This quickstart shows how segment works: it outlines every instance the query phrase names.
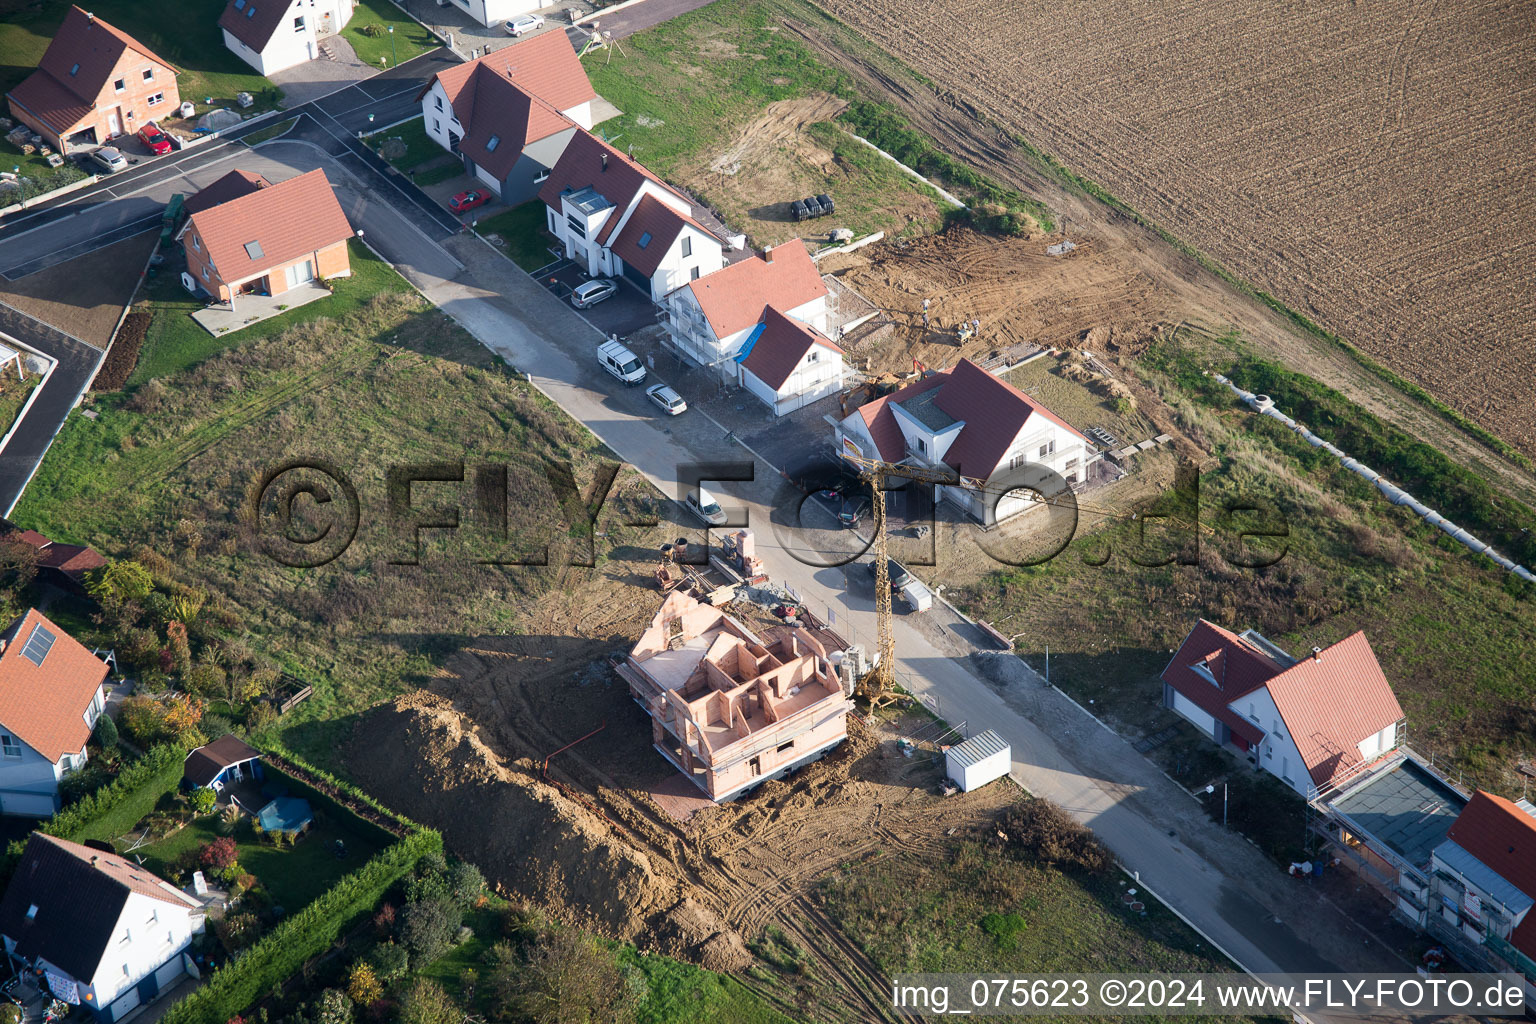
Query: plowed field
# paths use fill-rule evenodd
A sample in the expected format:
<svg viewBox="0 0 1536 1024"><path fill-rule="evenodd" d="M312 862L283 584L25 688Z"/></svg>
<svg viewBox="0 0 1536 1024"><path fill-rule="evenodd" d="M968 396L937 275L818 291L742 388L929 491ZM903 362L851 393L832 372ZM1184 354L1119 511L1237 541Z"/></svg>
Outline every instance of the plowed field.
<svg viewBox="0 0 1536 1024"><path fill-rule="evenodd" d="M1460 4L1408 2L1178 4L1089 0L1064 11L1046 0L959 0L939 5L906 0L816 0L822 7L939 84L944 95L1037 145L1251 282L1328 327L1530 453L1536 450L1536 418L1531 369L1536 357L1536 294L1530 269L1536 261L1536 189L1529 187L1536 159L1536 39L1529 5L1473 0Z"/></svg>

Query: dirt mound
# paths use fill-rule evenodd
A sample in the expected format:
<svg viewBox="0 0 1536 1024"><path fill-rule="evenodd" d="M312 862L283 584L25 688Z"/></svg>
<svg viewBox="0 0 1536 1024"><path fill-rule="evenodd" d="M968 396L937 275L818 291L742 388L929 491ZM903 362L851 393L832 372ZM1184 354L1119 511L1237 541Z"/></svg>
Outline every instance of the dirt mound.
<svg viewBox="0 0 1536 1024"><path fill-rule="evenodd" d="M711 161L709 169L718 174L735 175L743 165L757 162L762 156L785 147L792 140L801 141L806 127L812 124L829 121L845 108L847 102L825 93L815 93L807 96L777 101L768 105L760 116L741 130L728 148ZM826 154L826 160L830 161L832 155Z"/></svg>
<svg viewBox="0 0 1536 1024"><path fill-rule="evenodd" d="M547 906L567 908L577 920L620 938L633 939L679 902L681 882L674 874L619 838L608 822L538 778L529 762L503 763L447 700L425 693L413 693L372 711L357 726L348 755L352 776L368 780L369 789L409 816L441 830L450 849L479 864L498 884ZM704 943L722 929L699 925L684 934Z"/></svg>

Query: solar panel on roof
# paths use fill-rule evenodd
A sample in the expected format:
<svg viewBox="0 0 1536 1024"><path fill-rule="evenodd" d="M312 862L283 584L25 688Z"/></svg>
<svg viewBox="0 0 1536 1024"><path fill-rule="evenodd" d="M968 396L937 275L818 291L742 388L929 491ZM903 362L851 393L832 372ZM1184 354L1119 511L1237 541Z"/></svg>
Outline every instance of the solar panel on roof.
<svg viewBox="0 0 1536 1024"><path fill-rule="evenodd" d="M41 625L36 625L25 644L21 654L40 668L56 639L55 635Z"/></svg>
<svg viewBox="0 0 1536 1024"><path fill-rule="evenodd" d="M264 252L258 240L245 243L244 247L249 258L254 259L263 258Z"/></svg>

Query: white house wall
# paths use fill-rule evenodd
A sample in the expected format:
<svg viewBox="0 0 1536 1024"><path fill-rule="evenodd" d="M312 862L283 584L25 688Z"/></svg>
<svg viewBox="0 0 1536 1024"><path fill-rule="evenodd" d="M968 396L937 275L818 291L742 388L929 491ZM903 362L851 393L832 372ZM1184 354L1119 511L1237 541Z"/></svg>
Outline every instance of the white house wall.
<svg viewBox="0 0 1536 1024"><path fill-rule="evenodd" d="M1312 781L1287 724L1283 721L1267 688L1261 688L1228 705L1237 713L1258 725L1266 734L1263 743L1257 748L1258 764L1284 782L1305 798L1310 798Z"/></svg>
<svg viewBox="0 0 1536 1024"><path fill-rule="evenodd" d="M554 3L541 3L537 0L471 0L483 13L476 19L488 26L495 26L523 14L554 8Z"/></svg>
<svg viewBox="0 0 1536 1024"><path fill-rule="evenodd" d="M1362 741L1356 746L1363 759L1368 761L1376 757L1383 752L1392 749L1396 744L1396 733L1397 726L1395 722Z"/></svg>
<svg viewBox="0 0 1536 1024"><path fill-rule="evenodd" d="M190 944L194 926L192 911L135 892L130 894L123 907L102 960L91 983L95 990L97 1005L106 1006L155 971L171 957L176 956Z"/></svg>
<svg viewBox="0 0 1536 1024"><path fill-rule="evenodd" d="M317 4L314 0L291 0L287 10L264 48L258 52L238 40L225 29L223 33L226 47L239 56L265 77L319 57L317 28L324 14L329 10L334 20L344 24L346 19L341 17L342 9L350 17L350 4L330 2ZM304 29L296 31L293 26L295 18L304 17Z"/></svg>
<svg viewBox="0 0 1536 1024"><path fill-rule="evenodd" d="M660 302L668 293L688 283L692 278L692 269L698 268L701 276L722 268L724 264L723 247L714 237L685 226L672 243L651 278L651 294L653 302ZM684 257L682 253L684 239L691 239L691 255Z"/></svg>
<svg viewBox="0 0 1536 1024"><path fill-rule="evenodd" d="M1216 723L1214 716L1202 709L1186 696L1174 689L1172 693L1172 709L1183 717L1203 733L1209 739L1216 740Z"/></svg>
<svg viewBox="0 0 1536 1024"><path fill-rule="evenodd" d="M20 750L20 757L0 756L0 813L49 816L56 808L56 800L61 769L58 763L49 760L0 724L0 730L16 739Z"/></svg>

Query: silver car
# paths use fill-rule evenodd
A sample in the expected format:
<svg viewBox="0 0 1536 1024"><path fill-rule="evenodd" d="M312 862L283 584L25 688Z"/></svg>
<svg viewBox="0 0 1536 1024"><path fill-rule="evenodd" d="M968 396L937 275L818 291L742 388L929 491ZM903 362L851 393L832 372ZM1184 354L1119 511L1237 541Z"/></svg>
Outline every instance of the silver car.
<svg viewBox="0 0 1536 1024"><path fill-rule="evenodd" d="M617 285L612 279L592 279L574 288L571 298L572 305L576 308L583 309L588 308L612 296L617 290Z"/></svg>
<svg viewBox="0 0 1536 1024"><path fill-rule="evenodd" d="M679 415L687 410L687 404L676 391L666 384L658 384L646 389L646 395L669 416Z"/></svg>
<svg viewBox="0 0 1536 1024"><path fill-rule="evenodd" d="M111 173L125 169L128 165L128 161L122 152L114 146L103 146L90 154L90 158L95 163L106 173Z"/></svg>
<svg viewBox="0 0 1536 1024"><path fill-rule="evenodd" d="M506 21L505 32L514 37L519 37L524 34L534 31L543 26L544 18L538 15L530 14Z"/></svg>

